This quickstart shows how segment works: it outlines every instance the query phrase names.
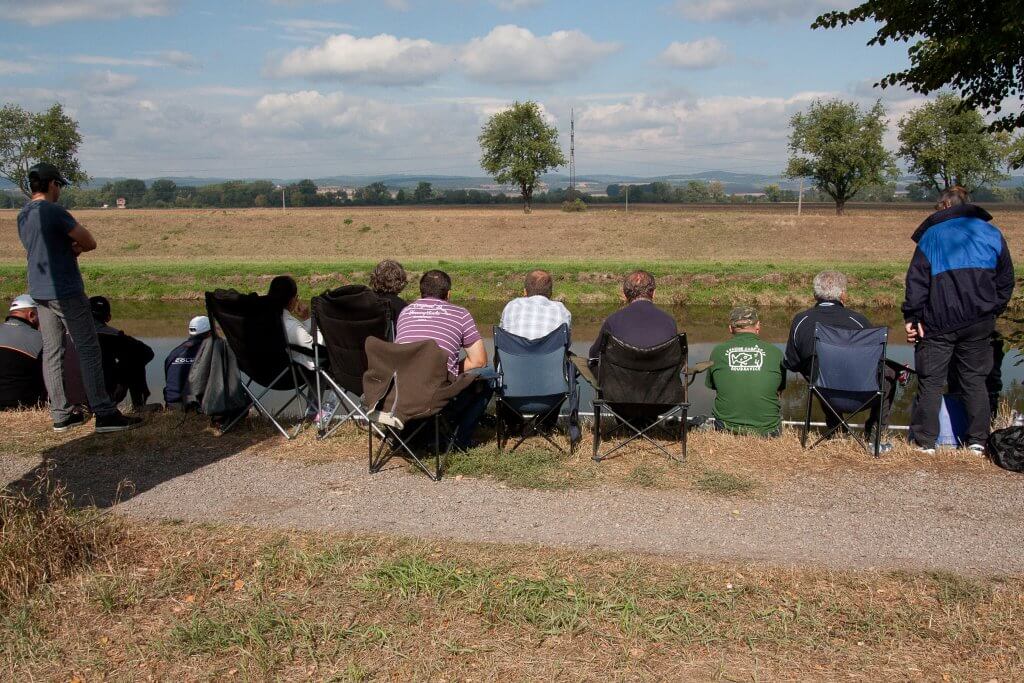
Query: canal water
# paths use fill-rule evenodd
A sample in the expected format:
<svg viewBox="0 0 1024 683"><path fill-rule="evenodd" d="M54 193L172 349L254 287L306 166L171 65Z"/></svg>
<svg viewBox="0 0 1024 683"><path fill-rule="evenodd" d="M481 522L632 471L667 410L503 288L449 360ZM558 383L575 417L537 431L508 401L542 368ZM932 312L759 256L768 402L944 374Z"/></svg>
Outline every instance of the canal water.
<svg viewBox="0 0 1024 683"><path fill-rule="evenodd" d="M143 302L114 300L112 325L143 340L153 348L156 355L147 372L153 401L161 400L164 383L163 358L187 336L187 323L192 316L205 314L202 302ZM728 338L728 309L719 307L678 307L669 309L688 336L691 365L707 359L713 347ZM573 350L580 355L586 354L604 318L616 308L606 305L575 305L570 307L573 317ZM872 310L859 309L876 325L887 325L891 331L887 356L898 362L913 365L913 348L906 343L899 311L894 309ZM784 348L791 319L800 309L773 308L762 311L762 338ZM784 420L803 420L807 388L802 378L791 372L782 399ZM1024 400L1021 383L1024 378L1024 366L1016 366L1017 354L1011 351L1003 361L1004 394L1019 411ZM499 322L502 304L490 302L456 302L469 307L485 339L490 358L492 327ZM691 415L710 415L714 393L705 388L702 374L690 389ZM914 380L898 394L891 421L893 425L906 425L915 388ZM581 411L590 412L591 389L583 382ZM822 417L816 408L816 420Z"/></svg>

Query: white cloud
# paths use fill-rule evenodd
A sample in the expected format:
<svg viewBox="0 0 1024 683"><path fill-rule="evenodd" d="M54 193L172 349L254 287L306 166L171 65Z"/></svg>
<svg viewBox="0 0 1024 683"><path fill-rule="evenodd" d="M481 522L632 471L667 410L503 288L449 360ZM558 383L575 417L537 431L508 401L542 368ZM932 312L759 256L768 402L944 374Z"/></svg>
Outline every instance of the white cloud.
<svg viewBox="0 0 1024 683"><path fill-rule="evenodd" d="M83 91L100 95L112 95L124 93L137 85L138 81L137 77L127 74L118 73L108 70L93 72L77 79L77 82Z"/></svg>
<svg viewBox="0 0 1024 683"><path fill-rule="evenodd" d="M139 18L143 17L166 16L176 10L182 0L34 0L30 3L19 0L0 0L0 14L12 20L37 26L69 21L85 20L110 21L126 17Z"/></svg>
<svg viewBox="0 0 1024 683"><path fill-rule="evenodd" d="M327 4L336 4L350 1L348 0L272 0L272 3L277 5L292 6ZM411 6L408 0L384 0L384 4L392 9L400 11L405 11L409 10Z"/></svg>
<svg viewBox="0 0 1024 683"><path fill-rule="evenodd" d="M8 60L0 59L0 75L6 76L11 75L20 75L33 73L37 70L33 65L25 62L12 61Z"/></svg>
<svg viewBox="0 0 1024 683"><path fill-rule="evenodd" d="M490 3L499 9L508 12L534 8L544 4L545 0L490 0Z"/></svg>
<svg viewBox="0 0 1024 683"><path fill-rule="evenodd" d="M93 55L83 54L72 56L69 61L77 64L101 66L161 68L174 67L186 70L197 69L200 65L199 60L192 54L177 50L169 50L146 54L151 56L131 57L114 57L102 55Z"/></svg>
<svg viewBox="0 0 1024 683"><path fill-rule="evenodd" d="M619 44L597 42L579 30L556 31L547 36L537 36L527 29L512 25L503 25L496 27L484 37L472 39L464 49L460 61L467 75L474 79L488 83L511 84L550 83L560 81L579 72L588 65L619 50Z"/></svg>
<svg viewBox="0 0 1024 683"><path fill-rule="evenodd" d="M836 4L835 0L676 0L675 9L688 19L695 21L734 21L745 22L759 20L776 20L798 18L813 16L835 8Z"/></svg>
<svg viewBox="0 0 1024 683"><path fill-rule="evenodd" d="M726 45L714 36L687 42L673 42L659 55L659 61L664 65L680 69L706 69L715 67L731 61L732 57Z"/></svg>
<svg viewBox="0 0 1024 683"><path fill-rule="evenodd" d="M338 34L330 37L315 47L295 49L267 66L267 74L276 77L302 77L317 80L332 80L391 85L420 84L437 79L453 61L454 53L450 48L424 39L399 38L386 33L367 38L361 38L348 34Z"/></svg>

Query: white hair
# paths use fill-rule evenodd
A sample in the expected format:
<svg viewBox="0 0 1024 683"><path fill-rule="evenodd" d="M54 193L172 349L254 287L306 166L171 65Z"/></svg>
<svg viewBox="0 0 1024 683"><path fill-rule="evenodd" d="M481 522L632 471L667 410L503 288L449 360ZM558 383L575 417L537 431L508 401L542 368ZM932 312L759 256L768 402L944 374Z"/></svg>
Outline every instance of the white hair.
<svg viewBox="0 0 1024 683"><path fill-rule="evenodd" d="M819 301L836 301L840 300L847 290L847 278L842 272L836 271L824 271L817 274L813 281L813 287L815 298Z"/></svg>

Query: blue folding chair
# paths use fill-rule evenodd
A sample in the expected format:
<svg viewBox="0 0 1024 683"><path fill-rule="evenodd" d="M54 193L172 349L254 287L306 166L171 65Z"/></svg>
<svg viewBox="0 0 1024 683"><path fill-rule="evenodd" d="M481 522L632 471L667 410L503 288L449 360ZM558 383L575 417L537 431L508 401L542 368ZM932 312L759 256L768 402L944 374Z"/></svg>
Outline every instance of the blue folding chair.
<svg viewBox="0 0 1024 683"><path fill-rule="evenodd" d="M888 328L844 329L818 323L815 327L813 353L805 421L800 442L805 449L810 426L813 398L818 397L824 410L834 415L838 422L817 440L810 448L815 447L842 428L851 433L846 417L877 407L880 418L883 407L883 388ZM879 457L882 420L874 431L873 452L875 457ZM864 439L853 434L866 450L872 450Z"/></svg>
<svg viewBox="0 0 1024 683"><path fill-rule="evenodd" d="M529 438L536 435L542 437L561 451L567 451L552 439L550 425L557 420L563 405L568 401L570 406L567 429L569 444L568 454L572 454L581 436L578 424L578 391L577 372L570 359L570 334L568 326L563 324L543 338L531 340L513 334L499 327L494 327L494 366L499 378L496 394L497 440L499 449L504 450L509 439L509 422L515 420L524 425L520 437L509 452L513 452Z"/></svg>

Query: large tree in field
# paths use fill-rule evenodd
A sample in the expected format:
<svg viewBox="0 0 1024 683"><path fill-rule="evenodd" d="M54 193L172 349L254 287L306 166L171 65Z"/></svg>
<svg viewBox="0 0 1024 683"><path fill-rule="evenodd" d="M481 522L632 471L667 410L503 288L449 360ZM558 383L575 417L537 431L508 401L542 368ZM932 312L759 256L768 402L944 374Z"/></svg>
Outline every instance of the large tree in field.
<svg viewBox="0 0 1024 683"><path fill-rule="evenodd" d="M843 215L846 202L867 186L882 184L896 173L891 154L885 149L882 140L886 127L884 109L879 101L865 113L855 103L836 100L814 102L807 111L792 116L789 146L791 153L786 173L791 178L807 177L813 180L815 186L834 200L837 215Z"/></svg>
<svg viewBox="0 0 1024 683"><path fill-rule="evenodd" d="M922 183L937 193L954 185L960 185L971 191L1006 178L1004 171L1013 152L1008 133L990 133L979 110L963 108L961 97L949 94L944 94L908 113L899 123L900 156L906 161L908 168Z"/></svg>
<svg viewBox="0 0 1024 683"><path fill-rule="evenodd" d="M964 109L978 109L988 114L999 114L1005 100L1014 96L1024 103L1024 4L1019 0L868 0L848 11L834 11L821 15L813 24L813 28L831 28L869 21L877 26L876 34L867 45L883 45L890 41L912 43L908 49L910 67L883 76L877 84L882 87L899 85L924 94L950 89L962 95ZM991 125L993 130L1009 131L1024 126L1024 110L996 118Z"/></svg>
<svg viewBox="0 0 1024 683"><path fill-rule="evenodd" d="M513 183L519 187L524 204L524 212L530 212L532 196L541 176L547 171L563 165L567 162L558 144L558 130L544 121L538 103L529 101L524 103L516 102L510 108L495 114L488 120L478 138L482 153L480 166L499 183Z"/></svg>
<svg viewBox="0 0 1024 683"><path fill-rule="evenodd" d="M66 179L75 184L84 182L89 178L81 168L76 154L81 141L77 122L67 115L60 104L55 104L44 112L33 113L11 103L0 108L0 175L19 187L26 196L30 195L28 183L28 169L39 162L46 161L58 167Z"/></svg>

